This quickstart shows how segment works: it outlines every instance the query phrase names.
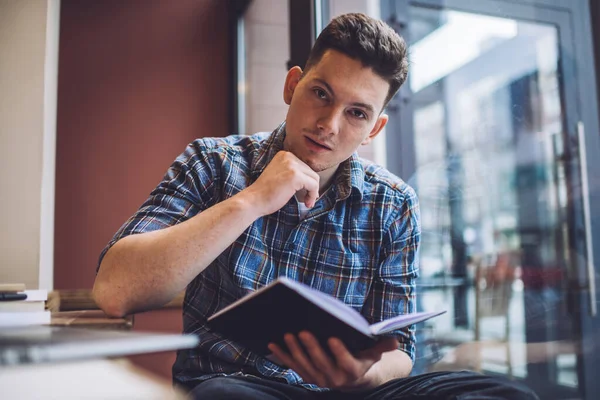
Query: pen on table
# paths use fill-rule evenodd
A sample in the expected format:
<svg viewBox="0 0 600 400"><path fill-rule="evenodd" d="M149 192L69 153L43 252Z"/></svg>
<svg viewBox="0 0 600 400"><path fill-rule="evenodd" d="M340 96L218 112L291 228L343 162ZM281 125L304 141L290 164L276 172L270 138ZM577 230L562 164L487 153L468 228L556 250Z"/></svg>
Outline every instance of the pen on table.
<svg viewBox="0 0 600 400"><path fill-rule="evenodd" d="M14 301L23 300L27 299L27 294L25 293L21 293L7 292L5 293L0 293L0 301Z"/></svg>

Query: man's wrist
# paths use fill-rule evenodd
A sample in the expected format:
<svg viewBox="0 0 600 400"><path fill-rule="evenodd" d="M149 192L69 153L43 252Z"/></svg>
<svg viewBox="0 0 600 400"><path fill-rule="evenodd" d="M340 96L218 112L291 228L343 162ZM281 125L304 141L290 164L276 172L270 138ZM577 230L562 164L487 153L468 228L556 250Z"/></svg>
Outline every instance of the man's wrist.
<svg viewBox="0 0 600 400"><path fill-rule="evenodd" d="M246 189L229 199L231 202L233 207L241 213L245 217L251 219L251 223L252 222L261 217L264 216L264 212L262 210L259 206L259 199L257 199L255 194L249 189Z"/></svg>

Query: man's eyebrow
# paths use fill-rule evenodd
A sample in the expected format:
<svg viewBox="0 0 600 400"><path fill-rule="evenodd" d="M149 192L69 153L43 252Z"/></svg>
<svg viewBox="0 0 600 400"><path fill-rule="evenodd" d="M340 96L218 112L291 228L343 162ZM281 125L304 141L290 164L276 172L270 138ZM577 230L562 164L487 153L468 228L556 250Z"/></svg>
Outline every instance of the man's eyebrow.
<svg viewBox="0 0 600 400"><path fill-rule="evenodd" d="M363 108L365 109L372 114L376 112L373 106L369 104L365 103L357 102L355 102L350 105L357 107ZM313 79L322 85L335 97L335 93L329 84L325 81L319 78L317 78Z"/></svg>

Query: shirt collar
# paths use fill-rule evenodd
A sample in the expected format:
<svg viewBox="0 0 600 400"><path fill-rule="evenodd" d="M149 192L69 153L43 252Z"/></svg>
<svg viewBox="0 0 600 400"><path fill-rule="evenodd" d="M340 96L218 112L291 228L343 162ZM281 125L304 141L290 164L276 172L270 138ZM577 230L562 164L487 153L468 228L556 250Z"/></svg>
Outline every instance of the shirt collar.
<svg viewBox="0 0 600 400"><path fill-rule="evenodd" d="M348 159L341 163L334 178L333 185L336 200L344 200L350 196L353 192L362 198L365 170L358 156L355 151ZM282 122L262 144L258 151L258 155L253 163L251 172L254 179L257 179L276 154L283 149L283 145L286 133L285 126L285 122Z"/></svg>
<svg viewBox="0 0 600 400"><path fill-rule="evenodd" d="M334 180L334 187L336 191L336 198L339 200L344 200L350 196L354 191L359 199L362 198L365 170L356 152L348 159L341 163L336 173Z"/></svg>
<svg viewBox="0 0 600 400"><path fill-rule="evenodd" d="M283 149L283 143L285 136L285 122L283 122L263 141L258 149L258 154L251 166L251 174L254 179L257 179L276 154Z"/></svg>

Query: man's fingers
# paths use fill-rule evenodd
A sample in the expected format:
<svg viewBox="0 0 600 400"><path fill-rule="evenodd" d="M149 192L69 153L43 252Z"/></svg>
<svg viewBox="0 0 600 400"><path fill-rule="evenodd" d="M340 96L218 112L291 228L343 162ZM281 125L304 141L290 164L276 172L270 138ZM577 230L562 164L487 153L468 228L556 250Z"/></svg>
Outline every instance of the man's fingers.
<svg viewBox="0 0 600 400"><path fill-rule="evenodd" d="M314 336L308 332L302 332L298 335L308 352L310 356L312 362L319 370L319 372L329 375L335 372L335 366L333 362L329 356L324 352L320 344Z"/></svg>
<svg viewBox="0 0 600 400"><path fill-rule="evenodd" d="M273 343L269 343L268 348L272 353L274 357L277 361L280 361L278 363L285 366L289 368L291 368L291 364L293 364L293 361L289 355L289 354L284 351L277 345Z"/></svg>
<svg viewBox="0 0 600 400"><path fill-rule="evenodd" d="M308 208L312 208L316 202L319 196L319 178L317 174L315 178L302 172L301 176L301 180L298 185L302 188L296 192L296 199L300 202L304 203Z"/></svg>
<svg viewBox="0 0 600 400"><path fill-rule="evenodd" d="M273 343L270 343L268 346L269 350L280 360L281 360L286 367L292 369L297 373L306 381L313 384L312 377L299 363L294 360L292 356L281 349L280 347Z"/></svg>
<svg viewBox="0 0 600 400"><path fill-rule="evenodd" d="M319 385L324 384L322 376L317 372L309 359L294 335L289 333L284 336L284 340L290 352L290 354L296 366L296 371L306 380Z"/></svg>
<svg viewBox="0 0 600 400"><path fill-rule="evenodd" d="M305 192L305 196L303 201L307 207L312 208L316 202L319 196L319 192L320 178L318 174L300 160L297 160L303 173L304 182L303 183L303 189Z"/></svg>
<svg viewBox="0 0 600 400"><path fill-rule="evenodd" d="M342 369L351 380L355 380L361 377L371 367L374 362L366 362L363 360L358 359L351 354L342 341L336 338L330 338L328 342L330 348L335 357L338 368Z"/></svg>
<svg viewBox="0 0 600 400"><path fill-rule="evenodd" d="M318 185L317 188L311 190L307 188L307 193L305 197L304 204L309 208L315 207L314 206L319 196L318 189Z"/></svg>
<svg viewBox="0 0 600 400"><path fill-rule="evenodd" d="M297 169L300 173L302 177L302 188L298 190L305 191L305 195L303 201L307 207L312 208L316 202L319 196L319 190L320 178L317 172L316 172L305 163L301 160L291 153L287 153L294 159Z"/></svg>
<svg viewBox="0 0 600 400"><path fill-rule="evenodd" d="M259 215L268 215L280 209L299 191L306 190L307 194L303 199L298 198L298 200L303 202L312 209L319 195L319 175L292 153L284 151L280 151L274 157L261 174L256 181L244 190L246 198L254 204Z"/></svg>

